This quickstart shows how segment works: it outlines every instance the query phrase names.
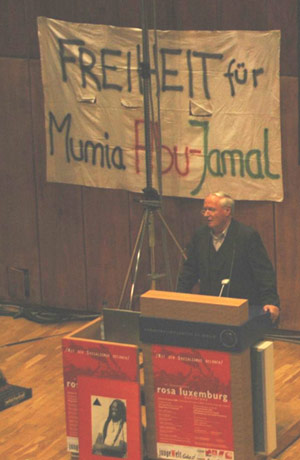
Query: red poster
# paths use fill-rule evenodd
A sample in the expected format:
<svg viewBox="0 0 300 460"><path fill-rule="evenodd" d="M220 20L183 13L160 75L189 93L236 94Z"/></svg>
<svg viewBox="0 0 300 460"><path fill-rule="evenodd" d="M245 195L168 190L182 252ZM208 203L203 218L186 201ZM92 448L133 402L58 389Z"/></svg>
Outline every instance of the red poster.
<svg viewBox="0 0 300 460"><path fill-rule="evenodd" d="M140 397L140 388L137 382L120 382L113 380L79 376L78 381L79 415L79 458L83 460L91 460L95 459L112 460L119 458L126 458L129 460L141 460L141 420Z"/></svg>
<svg viewBox="0 0 300 460"><path fill-rule="evenodd" d="M170 346L152 345L152 360L153 364L157 439L157 456L161 458L176 459L181 458L203 460L234 460L231 388L230 355L224 352L174 347Z"/></svg>
<svg viewBox="0 0 300 460"><path fill-rule="evenodd" d="M62 350L64 377L66 424L68 450L74 452L78 453L79 449L78 437L79 433L78 400L78 376L88 376L100 379L106 378L120 382L138 382L139 377L138 370L138 366L137 347L133 345L128 345L99 341L74 338L64 338L62 341Z"/></svg>

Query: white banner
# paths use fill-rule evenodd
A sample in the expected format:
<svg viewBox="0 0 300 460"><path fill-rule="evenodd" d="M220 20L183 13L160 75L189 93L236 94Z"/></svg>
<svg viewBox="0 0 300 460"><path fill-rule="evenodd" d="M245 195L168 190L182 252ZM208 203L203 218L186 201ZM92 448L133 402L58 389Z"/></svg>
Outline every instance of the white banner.
<svg viewBox="0 0 300 460"><path fill-rule="evenodd" d="M162 141L162 181L163 195L196 198L202 198L210 191L223 190L239 200L260 200L283 201L281 152L279 71L280 31L157 31L157 58L159 73L159 91L155 90L157 81L154 73L154 32L149 31L152 96L155 114L159 94ZM141 72L142 52L142 31L138 29L98 25L70 23L41 17L38 22L44 95L47 147L47 181L141 192L146 186L143 80ZM156 156L154 138L157 131L157 121L151 124L152 164L152 185L157 188Z"/></svg>

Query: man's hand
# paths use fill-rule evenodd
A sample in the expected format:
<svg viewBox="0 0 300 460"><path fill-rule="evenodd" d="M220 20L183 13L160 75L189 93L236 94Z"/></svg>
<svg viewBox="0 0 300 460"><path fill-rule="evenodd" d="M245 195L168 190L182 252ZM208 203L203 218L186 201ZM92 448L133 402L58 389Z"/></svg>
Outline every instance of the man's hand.
<svg viewBox="0 0 300 460"><path fill-rule="evenodd" d="M280 314L280 310L277 306L273 305L265 305L263 308L264 311L269 311L270 315L271 315L271 319L273 323L277 320Z"/></svg>

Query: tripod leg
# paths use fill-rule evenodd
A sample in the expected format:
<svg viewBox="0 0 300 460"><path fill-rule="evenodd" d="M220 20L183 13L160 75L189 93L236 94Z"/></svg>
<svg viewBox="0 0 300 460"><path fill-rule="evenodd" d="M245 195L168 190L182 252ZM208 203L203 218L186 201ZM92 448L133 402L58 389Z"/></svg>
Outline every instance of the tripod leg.
<svg viewBox="0 0 300 460"><path fill-rule="evenodd" d="M155 273L155 236L154 219L154 215L153 211L150 211L149 216L149 224L148 229L149 241L150 255L151 275L151 289L155 290L156 288Z"/></svg>
<svg viewBox="0 0 300 460"><path fill-rule="evenodd" d="M161 229L162 239L163 252L166 270L166 273L170 291L173 291L173 286L171 270L167 244L166 231L164 224Z"/></svg>
<svg viewBox="0 0 300 460"><path fill-rule="evenodd" d="M145 228L148 218L148 213L145 209L139 229L134 249L131 257L130 262L125 279L125 281L123 285L121 296L119 301L118 308L119 309L121 308L124 298L125 293L129 278L132 268L135 256L137 252L138 248L141 248L144 236ZM137 266L134 271L137 272Z"/></svg>
<svg viewBox="0 0 300 460"><path fill-rule="evenodd" d="M149 211L145 209L145 217L142 230L141 235L139 242L135 268L131 288L130 294L129 309L130 310L132 309L133 297L136 282L138 271L140 261L140 257L146 228L148 222L149 216Z"/></svg>
<svg viewBox="0 0 300 460"><path fill-rule="evenodd" d="M187 257L184 251L181 247L180 245L173 234L163 216L160 210L157 211L157 212L164 226L167 230L172 239L179 250L182 256L186 261Z"/></svg>

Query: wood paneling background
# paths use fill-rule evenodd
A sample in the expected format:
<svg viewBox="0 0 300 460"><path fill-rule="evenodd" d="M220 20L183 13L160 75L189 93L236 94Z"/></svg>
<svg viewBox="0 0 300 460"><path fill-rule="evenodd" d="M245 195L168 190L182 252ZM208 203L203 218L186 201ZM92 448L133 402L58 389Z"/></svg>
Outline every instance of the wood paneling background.
<svg viewBox="0 0 300 460"><path fill-rule="evenodd" d="M43 101L36 19L41 16L77 22L95 23L140 28L140 0L1 0L0 5L0 198L1 219L0 258L0 301L93 311L100 311L104 305L113 306L117 305L143 214L142 194L134 194L123 191L96 189L46 182L45 147L45 134L43 112ZM285 197L283 203L257 202L237 202L237 219L258 228L276 268L280 295L282 300L282 328L300 329L300 315L297 304L300 293L300 234L299 230L300 216L298 146L298 65L297 42L298 37L297 0L173 0L156 1L156 27L163 29L213 30L238 29L259 30L280 29L282 34L281 49L281 96L282 150ZM201 221L200 209L202 202L192 199L164 198L163 213L172 232L183 248ZM149 288L149 251L147 238L145 238L136 292L140 293ZM179 267L179 252L167 234L168 257L174 279ZM157 272L164 272L159 218L156 222ZM163 289L169 288L165 281L159 281L156 286ZM154 24L153 16L149 12L149 27Z"/></svg>

